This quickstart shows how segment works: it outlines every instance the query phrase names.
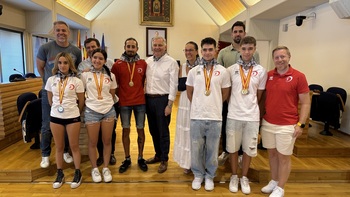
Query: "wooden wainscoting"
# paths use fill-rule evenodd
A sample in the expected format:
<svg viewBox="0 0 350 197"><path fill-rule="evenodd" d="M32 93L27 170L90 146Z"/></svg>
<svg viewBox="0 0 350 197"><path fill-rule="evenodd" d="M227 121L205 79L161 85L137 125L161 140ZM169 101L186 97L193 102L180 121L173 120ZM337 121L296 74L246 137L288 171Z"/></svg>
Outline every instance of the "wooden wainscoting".
<svg viewBox="0 0 350 197"><path fill-rule="evenodd" d="M19 141L22 137L21 129L21 125L18 121L19 116L17 108L17 99L20 94L27 92L32 92L37 94L42 87L42 78L36 78L34 79L28 79L25 81L14 82L8 83L4 83L0 84L0 151L6 147Z"/></svg>

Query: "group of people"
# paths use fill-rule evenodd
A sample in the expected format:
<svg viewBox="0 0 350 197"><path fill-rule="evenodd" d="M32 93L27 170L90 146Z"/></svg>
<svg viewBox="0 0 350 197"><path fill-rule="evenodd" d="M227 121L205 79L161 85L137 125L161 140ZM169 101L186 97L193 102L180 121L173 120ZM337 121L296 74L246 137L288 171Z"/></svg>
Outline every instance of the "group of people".
<svg viewBox="0 0 350 197"><path fill-rule="evenodd" d="M243 193L247 195L251 192L247 176L251 158L257 155L258 134L260 130L264 147L268 149L271 172L271 182L261 190L265 193L271 193L271 197L284 195L284 187L290 172L290 158L296 138L301 135L310 105L308 84L304 75L290 66L289 61L291 56L288 47L276 47L271 54L276 68L268 73L259 63L259 57L256 51L256 41L254 37L246 36L244 23L239 21L232 25L233 44L220 51L217 58L217 42L209 36L200 42L202 59L199 55L199 46L193 41L186 43L184 51L187 61L179 67L177 61L167 54L166 40L161 37L152 38L152 56L143 61L138 54L138 41L133 38L126 39L124 46L125 51L117 62L110 61L105 50L99 48L98 39L89 38L84 43L90 57L82 62L80 50L68 43L69 27L64 21L56 21L54 25L55 40L41 46L37 55L38 70L43 79L43 118L41 148L42 152L41 168L49 167L50 144L53 135L56 147L57 177L53 184L53 188L60 188L64 182L62 166L63 160L74 160L75 172L70 188L77 188L81 183L79 140L81 118L82 116L88 133L88 152L92 169L91 174L93 182L111 182L113 178L107 164L116 164L114 154L116 118L120 115L122 126L122 137L125 159L119 169L119 173L124 173L131 166L130 145L130 122L132 111L136 120L138 153L137 164L142 171L148 171L148 164L159 163L158 173L164 173L168 166L170 143L170 134L169 127L173 103L176 97L177 91L181 92L178 109L174 150L174 159L186 174L193 172L192 189L199 190L205 181L205 190L210 191L214 189L214 179L219 162L223 162L229 157L232 174L229 186L230 192L237 192L239 184ZM154 157L144 160L143 153L145 138L144 125L146 114L155 152ZM242 150L242 176L238 178L238 161L240 149ZM223 139L223 152L218 158L221 135ZM265 91L266 100L264 105L259 105ZM102 175L97 167L103 164ZM70 146L73 158L67 153ZM298 114L298 102L302 105ZM100 154L97 158L96 148ZM97 144L103 144L99 149Z"/></svg>
<svg viewBox="0 0 350 197"><path fill-rule="evenodd" d="M192 189L199 190L204 181L205 190L210 191L214 189L214 178L219 164L223 164L229 157L232 174L230 178L229 190L234 193L238 192L239 186L244 194L252 193L247 176L252 157L257 156L259 133L261 133L263 146L268 150L271 173L271 181L260 190L264 193L270 193L270 197L277 197L284 196L284 187L288 179L291 169L291 156L296 138L302 134L310 107L309 89L305 75L291 67L289 63L291 56L289 49L284 46L276 47L272 52L272 58L276 68L268 72L259 63L259 56L256 50L256 38L246 35L244 22L238 21L231 28L232 45L221 50L216 60L216 41L212 38L206 38L201 41L201 59L198 55L199 51L197 44L193 42L186 43L184 51L187 61L180 67L179 78L179 88L181 92L178 110L174 148L174 159L187 175L191 170L195 176L192 182ZM223 152L218 158L218 153L221 135L222 137ZM238 171L239 162L241 162L241 178L239 178ZM297 110L300 103L300 111ZM186 88L182 87L185 82Z"/></svg>
<svg viewBox="0 0 350 197"><path fill-rule="evenodd" d="M68 42L70 31L68 25L63 21L56 21L53 25L53 32L56 39L41 46L37 55L38 70L43 80L43 97L42 108L43 112L42 123L42 159L40 166L45 169L50 166L51 141L53 136L56 148L56 154L57 176L53 184L53 188L60 188L64 182L65 178L62 167L64 159L68 164L74 161L75 171L71 188L77 188L81 184L82 176L80 169L80 163L81 157L79 149L79 138L82 119L85 124L88 136L88 152L92 168L91 173L93 182L112 182L112 176L108 164L114 165L116 161L114 156L116 119L120 113L123 130L123 142L125 153L125 160L119 168L120 173L125 172L131 164L130 151L130 121L133 110L135 116L138 135L137 143L139 148L138 165L143 172L148 170L147 162L143 157L143 150L145 141L144 126L146 107L146 100L144 91L147 63L138 56L138 42L133 38L126 39L124 47L125 51L121 56L120 60L114 62L107 59L107 54L105 50L99 48L101 43L95 38L88 38L84 43L89 57L81 62L81 54L79 49ZM159 172L167 171L167 157L164 153ZM165 40L160 40L158 47L164 46L158 55L160 59L165 53ZM160 135L156 124L153 137ZM160 90L151 86L150 92ZM97 167L103 164L102 174ZM171 102L175 99L176 90L172 93L173 98ZM72 153L73 157L69 155L69 147ZM98 149L99 155L97 158L96 149ZM160 76L153 73L154 77ZM178 85L172 83L172 87ZM154 121L160 121L157 117Z"/></svg>

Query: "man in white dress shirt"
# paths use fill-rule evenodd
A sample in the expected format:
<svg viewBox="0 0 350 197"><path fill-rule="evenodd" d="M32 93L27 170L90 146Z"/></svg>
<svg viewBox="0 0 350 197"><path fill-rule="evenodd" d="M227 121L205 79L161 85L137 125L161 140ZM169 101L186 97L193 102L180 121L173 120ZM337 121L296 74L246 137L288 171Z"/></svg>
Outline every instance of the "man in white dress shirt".
<svg viewBox="0 0 350 197"><path fill-rule="evenodd" d="M146 60L147 64L146 77L147 81L146 86L146 110L149 128L153 141L155 152L155 156L146 161L147 164L161 163L158 169L158 173L162 173L167 170L169 149L170 149L170 140L169 127L171 116L172 105L176 97L178 82L178 73L179 69L177 61L171 57L166 52L167 47L166 44L166 40L162 37L154 37L152 40L152 45L153 55Z"/></svg>

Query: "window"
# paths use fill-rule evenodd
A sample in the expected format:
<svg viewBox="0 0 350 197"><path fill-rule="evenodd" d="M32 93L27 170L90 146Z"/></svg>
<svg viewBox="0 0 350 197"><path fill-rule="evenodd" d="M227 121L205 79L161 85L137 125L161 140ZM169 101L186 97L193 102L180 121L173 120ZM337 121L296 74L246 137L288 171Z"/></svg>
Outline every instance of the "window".
<svg viewBox="0 0 350 197"><path fill-rule="evenodd" d="M9 76L12 74L23 74L25 71L25 66L23 46L23 34L20 32L0 28L0 82L9 82Z"/></svg>
<svg viewBox="0 0 350 197"><path fill-rule="evenodd" d="M36 61L36 57L39 49L41 45L47 42L48 42L48 38L45 38L37 36L32 36L33 50L33 58L34 74L35 72L36 76L40 76L40 75L37 69Z"/></svg>

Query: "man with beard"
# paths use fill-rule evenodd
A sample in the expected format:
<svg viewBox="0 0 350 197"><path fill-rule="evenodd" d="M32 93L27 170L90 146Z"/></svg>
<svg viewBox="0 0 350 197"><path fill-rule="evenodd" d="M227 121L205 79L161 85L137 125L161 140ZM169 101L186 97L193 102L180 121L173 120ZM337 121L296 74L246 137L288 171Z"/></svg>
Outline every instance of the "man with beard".
<svg viewBox="0 0 350 197"><path fill-rule="evenodd" d="M125 160L119 168L119 173L123 173L131 166L130 149L130 120L132 112L133 111L135 118L138 136L137 140L138 146L138 162L139 168L143 171L147 171L148 167L143 158L143 152L145 140L144 127L146 107L146 104L144 92L144 88L147 64L145 60L141 59L137 53L138 49L138 42L133 38L127 38L124 47L125 52L121 56L121 57L113 66L111 71L116 77L118 87L116 92L119 98L120 116L123 129L122 138L125 156Z"/></svg>
<svg viewBox="0 0 350 197"><path fill-rule="evenodd" d="M227 68L236 63L240 58L240 52L239 54L240 44L241 40L246 36L245 28L245 24L241 21L237 21L232 25L231 30L231 36L233 40L232 44L228 46L221 50L220 51L217 59L218 63ZM222 147L223 151L222 153L218 158L218 164L223 166L229 156L229 154L227 150L226 149L226 125L228 109L228 103L226 100L223 104L223 109L222 114L223 118L222 123L222 129L221 133L222 141ZM257 51L255 51L254 56L254 61L259 64L259 55ZM239 156L243 154L241 150ZM241 161L242 157L240 156L239 158Z"/></svg>
<svg viewBox="0 0 350 197"><path fill-rule="evenodd" d="M88 72L93 67L92 64L92 54L95 49L100 48L100 43L98 39L94 38L87 38L84 42L84 46L86 49L88 56L88 58L80 63L78 67L78 71L79 73L84 72ZM103 146L102 137L102 133L100 130L97 147L99 155L99 156L97 160L97 166L98 166L102 165L104 161L103 158ZM112 145L111 154L109 162L110 165L115 165L116 163L116 159L114 155L116 138L116 134L115 130L116 126L116 122L112 133ZM112 60L108 59L107 60L105 64L109 69L111 69L114 63ZM116 117L118 117L118 109L117 104L114 105L116 113Z"/></svg>

